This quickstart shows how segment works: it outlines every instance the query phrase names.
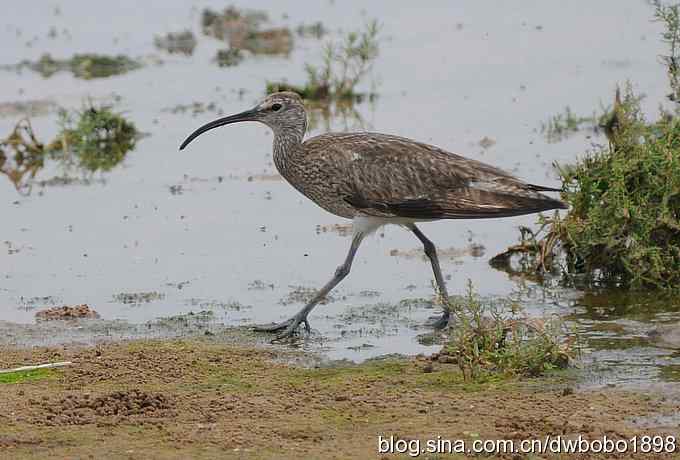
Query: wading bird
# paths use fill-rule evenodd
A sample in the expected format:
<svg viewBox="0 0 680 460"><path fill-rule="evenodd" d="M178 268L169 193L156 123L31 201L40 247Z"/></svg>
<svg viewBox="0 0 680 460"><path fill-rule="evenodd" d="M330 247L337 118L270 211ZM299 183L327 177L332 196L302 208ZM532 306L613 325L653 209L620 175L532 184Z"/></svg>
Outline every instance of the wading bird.
<svg viewBox="0 0 680 460"><path fill-rule="evenodd" d="M331 279L298 313L286 321L256 328L261 331L282 332L279 337L291 337L302 323L309 332L308 314L349 272L357 250L365 237L383 225L396 224L409 230L420 240L431 263L438 290L445 302L443 316L432 325L437 328L446 327L450 317L449 298L434 245L421 231L415 223L447 219L499 218L567 208L564 203L539 193L544 190L557 193L558 189L526 183L495 167L451 153L436 147L398 136L376 133L327 133L303 141L307 125L306 111L302 100L296 93L281 92L270 95L252 109L207 123L192 133L180 146L180 151L198 136L214 128L238 122L253 121L265 124L273 130L273 160L280 174L295 188L325 210L344 218L352 219L353 235L348 254Z"/></svg>

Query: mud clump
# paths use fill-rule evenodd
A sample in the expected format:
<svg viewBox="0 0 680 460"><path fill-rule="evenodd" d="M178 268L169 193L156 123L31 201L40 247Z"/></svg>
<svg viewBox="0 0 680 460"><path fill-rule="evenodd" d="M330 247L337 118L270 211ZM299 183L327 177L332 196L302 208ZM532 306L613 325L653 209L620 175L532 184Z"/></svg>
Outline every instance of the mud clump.
<svg viewBox="0 0 680 460"><path fill-rule="evenodd" d="M40 411L32 419L33 424L50 426L95 424L102 425L116 425L120 423L143 423L156 420L160 423L163 418L173 416L173 411L175 404L170 398L162 394L147 393L137 389L125 391L118 391L93 398L87 393L71 394L57 401L53 401L48 398L40 401L30 400L29 403Z"/></svg>
<svg viewBox="0 0 680 460"><path fill-rule="evenodd" d="M445 248L437 251L440 259L449 259L453 260L465 257L479 258L484 256L486 248L480 244L472 243L464 248ZM389 255L393 257L398 257L408 259L420 258L424 261L428 260L422 248L415 248L417 249L406 250L394 249L390 250Z"/></svg>
<svg viewBox="0 0 680 460"><path fill-rule="evenodd" d="M289 54L293 46L293 42L292 35L289 29L285 28L276 28L262 31L251 32L243 38L234 42L237 48L247 50L255 54Z"/></svg>
<svg viewBox="0 0 680 460"><path fill-rule="evenodd" d="M64 306L51 308L37 312L35 316L37 321L69 320L82 319L96 319L100 318L100 315L85 304L74 306Z"/></svg>
<svg viewBox="0 0 680 460"><path fill-rule="evenodd" d="M227 42L232 49L246 50L254 54L289 54L293 46L293 36L289 28L281 28L261 29L261 25L269 20L265 12L254 10L240 10L235 7L231 6L220 12L216 12L210 9L204 9L202 16L202 29L205 34Z"/></svg>
<svg viewBox="0 0 680 460"><path fill-rule="evenodd" d="M188 56L192 55L197 44L197 41L193 33L189 30L175 33L168 33L163 36L154 36L154 45L159 49L167 52L170 54L180 54Z"/></svg>

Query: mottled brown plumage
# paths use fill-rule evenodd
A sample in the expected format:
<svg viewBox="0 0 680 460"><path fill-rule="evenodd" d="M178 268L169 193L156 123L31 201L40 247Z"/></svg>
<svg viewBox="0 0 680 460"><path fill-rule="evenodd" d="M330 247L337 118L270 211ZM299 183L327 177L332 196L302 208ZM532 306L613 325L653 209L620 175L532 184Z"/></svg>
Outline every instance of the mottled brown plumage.
<svg viewBox="0 0 680 460"><path fill-rule="evenodd" d="M293 319L264 329L273 330L286 329L285 335L291 335L301 322L307 324L307 314L349 271L355 253L363 237L381 225L392 223L405 226L420 239L431 262L440 293L448 300L434 246L414 224L419 221L505 217L566 208L565 204L538 192L559 190L526 183L495 167L451 153L437 147L397 136L377 133L327 133L303 141L306 128L306 114L303 102L296 93L282 92L271 95L253 109L206 124L190 135L182 145L181 149L203 132L219 126L242 121L258 121L270 127L274 133L273 149L275 165L284 178L294 187L324 209L341 217L353 219L355 226L354 237L346 262L338 268L334 278ZM450 317L446 310L439 326Z"/></svg>

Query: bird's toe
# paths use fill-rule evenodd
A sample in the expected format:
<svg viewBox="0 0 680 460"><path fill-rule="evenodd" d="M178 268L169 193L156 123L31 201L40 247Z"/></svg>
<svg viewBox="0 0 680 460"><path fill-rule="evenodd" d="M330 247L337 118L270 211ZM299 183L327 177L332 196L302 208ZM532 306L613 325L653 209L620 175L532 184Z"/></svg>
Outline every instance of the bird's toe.
<svg viewBox="0 0 680 460"><path fill-rule="evenodd" d="M267 332L269 333L278 332L285 329L289 327L292 321L293 320L288 320L283 322L277 323L272 323L257 325L253 326L253 330L257 332Z"/></svg>

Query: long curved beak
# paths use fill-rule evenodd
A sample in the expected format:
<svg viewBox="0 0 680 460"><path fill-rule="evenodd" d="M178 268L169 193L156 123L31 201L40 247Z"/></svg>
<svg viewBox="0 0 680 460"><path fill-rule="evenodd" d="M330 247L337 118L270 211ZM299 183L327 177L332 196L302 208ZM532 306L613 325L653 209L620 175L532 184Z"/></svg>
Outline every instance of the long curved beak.
<svg viewBox="0 0 680 460"><path fill-rule="evenodd" d="M186 138L179 148L179 150L182 150L197 137L205 132L218 127L238 122L247 121L255 121L255 117L258 112L256 109L251 109L240 113L215 120L204 125L197 129Z"/></svg>

